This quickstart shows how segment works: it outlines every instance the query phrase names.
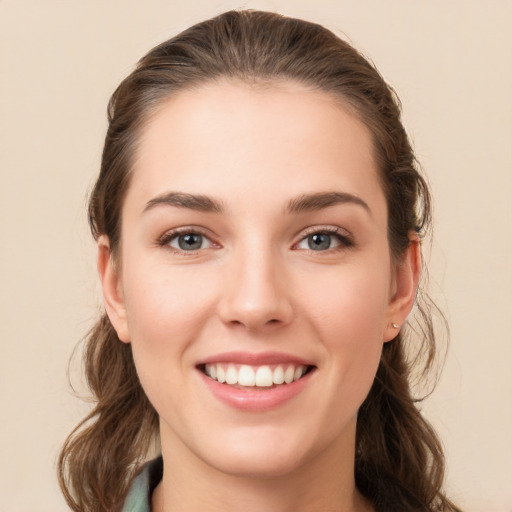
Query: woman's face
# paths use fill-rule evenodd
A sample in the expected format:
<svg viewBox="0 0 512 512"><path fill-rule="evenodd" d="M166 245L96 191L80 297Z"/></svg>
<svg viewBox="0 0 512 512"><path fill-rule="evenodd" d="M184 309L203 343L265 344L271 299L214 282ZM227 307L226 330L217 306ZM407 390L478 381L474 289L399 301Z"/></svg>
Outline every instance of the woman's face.
<svg viewBox="0 0 512 512"><path fill-rule="evenodd" d="M286 474L329 454L353 456L357 412L372 384L384 342L398 334L390 323L402 323L410 306L411 265L393 266L387 239L387 208L374 161L370 134L363 124L330 96L286 81L260 88L226 81L175 94L163 105L143 130L130 187L123 205L119 271L108 261L108 240L100 240L100 267L109 315L121 339L132 344L135 363L144 390L160 416L162 447L180 457L233 474L260 475Z"/></svg>

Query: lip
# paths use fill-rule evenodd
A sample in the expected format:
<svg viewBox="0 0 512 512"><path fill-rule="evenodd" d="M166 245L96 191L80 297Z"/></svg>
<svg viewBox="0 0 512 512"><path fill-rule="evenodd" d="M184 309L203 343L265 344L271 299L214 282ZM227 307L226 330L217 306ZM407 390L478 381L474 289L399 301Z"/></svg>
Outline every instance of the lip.
<svg viewBox="0 0 512 512"><path fill-rule="evenodd" d="M255 366L281 364L296 364L315 367L310 361L292 355L275 352L256 353L230 352L215 355L200 361L197 365L196 369L202 381L215 398L221 402L233 408L250 412L261 412L273 410L285 405L299 395L309 383L311 378L315 371L310 371L298 380L288 384L280 385L266 389L260 388L255 389L251 388L240 389L217 381L207 376L201 369L203 365L228 362L236 364L245 364Z"/></svg>
<svg viewBox="0 0 512 512"><path fill-rule="evenodd" d="M278 352L272 352L252 353L236 351L231 351L214 355L198 362L196 366L198 367L207 364L224 363L243 364L253 366L284 364L292 364L308 366L315 366L313 362L290 354Z"/></svg>

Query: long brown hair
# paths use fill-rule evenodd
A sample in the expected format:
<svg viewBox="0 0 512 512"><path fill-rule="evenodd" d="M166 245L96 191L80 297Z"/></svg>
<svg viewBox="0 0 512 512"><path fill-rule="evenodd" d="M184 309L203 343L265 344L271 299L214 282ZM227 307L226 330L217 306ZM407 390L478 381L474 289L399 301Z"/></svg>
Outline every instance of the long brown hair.
<svg viewBox="0 0 512 512"><path fill-rule="evenodd" d="M146 120L175 91L220 78L265 82L288 79L333 95L350 107L370 130L389 213L388 236L392 254L398 259L408 245L411 230L424 235L430 226L431 202L427 184L420 174L409 140L401 122L399 100L374 67L354 48L321 26L271 13L254 11L231 11L192 27L151 50L114 92L108 107L109 126L105 141L100 174L90 197L89 220L93 236L107 235L115 257L119 246L121 206L129 184L138 138ZM416 307L417 329L422 357L412 357L406 350L412 329L402 330L392 342L385 344L373 387L360 409L357 422L355 476L358 489L380 510L458 511L442 492L444 465L442 448L434 431L420 414L410 388L409 379L413 370L426 375L435 361L436 348L432 317L433 305L418 294ZM122 500L135 473L147 454L150 443L158 431L157 415L141 388L134 366L130 345L120 342L107 316L103 315L86 340L84 361L87 381L96 401L94 409L69 436L62 450L59 461L59 477L64 496L73 510L83 512L109 511Z"/></svg>

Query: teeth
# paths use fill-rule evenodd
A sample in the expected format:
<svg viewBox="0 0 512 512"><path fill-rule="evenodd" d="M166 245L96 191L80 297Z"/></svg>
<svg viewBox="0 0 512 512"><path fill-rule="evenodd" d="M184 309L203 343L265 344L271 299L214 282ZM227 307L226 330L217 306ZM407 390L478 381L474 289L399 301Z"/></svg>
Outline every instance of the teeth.
<svg viewBox="0 0 512 512"><path fill-rule="evenodd" d="M303 372L303 368L304 367L301 366L297 367L294 373L294 378L292 379L296 380L300 379L301 376L302 378Z"/></svg>
<svg viewBox="0 0 512 512"><path fill-rule="evenodd" d="M262 366L257 369L256 375L256 386L261 387L269 387L273 385L273 374L271 370L268 366Z"/></svg>
<svg viewBox="0 0 512 512"><path fill-rule="evenodd" d="M288 366L288 367L284 373L284 382L288 384L292 382L293 382L295 372L295 368L292 366Z"/></svg>
<svg viewBox="0 0 512 512"><path fill-rule="evenodd" d="M230 385L238 385L246 387L270 387L274 385L289 384L301 378L305 373L307 368L303 365L287 365L286 367L282 365L275 366L274 369L267 365L256 367L245 365L237 366L233 364L206 364L204 370L207 375L218 382Z"/></svg>
<svg viewBox="0 0 512 512"><path fill-rule="evenodd" d="M229 365L228 367L225 375L226 383L230 385L237 384L238 382L238 373L236 369L233 365Z"/></svg>
<svg viewBox="0 0 512 512"><path fill-rule="evenodd" d="M272 378L273 382L273 383L277 385L285 383L284 382L284 371L282 367L283 366L279 366L274 370Z"/></svg>
<svg viewBox="0 0 512 512"><path fill-rule="evenodd" d="M238 383L243 386L254 386L256 381L255 372L250 366L245 365L240 368L238 378Z"/></svg>

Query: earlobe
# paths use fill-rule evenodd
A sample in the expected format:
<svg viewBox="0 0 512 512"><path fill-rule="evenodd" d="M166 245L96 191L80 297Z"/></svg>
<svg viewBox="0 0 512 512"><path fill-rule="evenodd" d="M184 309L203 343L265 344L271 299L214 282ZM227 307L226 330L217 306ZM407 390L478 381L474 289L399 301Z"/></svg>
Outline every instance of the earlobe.
<svg viewBox="0 0 512 512"><path fill-rule="evenodd" d="M127 322L127 317L120 277L114 261L112 255L108 238L106 235L101 235L98 240L97 266L102 288L105 307L108 316L119 338L122 342L129 343L130 339Z"/></svg>
<svg viewBox="0 0 512 512"><path fill-rule="evenodd" d="M394 284L388 308L387 324L384 328L384 342L389 341L395 338L406 320L414 304L416 296L421 269L421 257L420 242L417 234L413 233L410 237L409 245L404 254L400 263L395 266L394 273Z"/></svg>

